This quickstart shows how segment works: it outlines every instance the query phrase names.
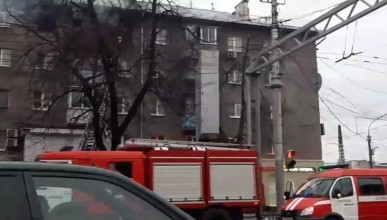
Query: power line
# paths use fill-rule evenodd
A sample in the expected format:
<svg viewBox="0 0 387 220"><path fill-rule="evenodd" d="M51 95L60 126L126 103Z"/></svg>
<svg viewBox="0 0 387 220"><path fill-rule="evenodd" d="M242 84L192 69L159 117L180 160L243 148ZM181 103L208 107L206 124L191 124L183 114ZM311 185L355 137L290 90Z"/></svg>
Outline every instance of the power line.
<svg viewBox="0 0 387 220"><path fill-rule="evenodd" d="M333 71L354 84L359 86L364 89L368 90L375 93L387 94L387 92L385 91L380 91L376 90L366 87L365 87L359 83L351 79L335 69L330 65L326 63L323 59L320 59L322 62L323 63Z"/></svg>
<svg viewBox="0 0 387 220"><path fill-rule="evenodd" d="M329 111L341 125L349 131L363 138L363 139L367 139L364 137L360 134L356 132L350 128L345 124L342 122L340 118L336 115L325 101L320 96L320 99L325 106L326 106Z"/></svg>

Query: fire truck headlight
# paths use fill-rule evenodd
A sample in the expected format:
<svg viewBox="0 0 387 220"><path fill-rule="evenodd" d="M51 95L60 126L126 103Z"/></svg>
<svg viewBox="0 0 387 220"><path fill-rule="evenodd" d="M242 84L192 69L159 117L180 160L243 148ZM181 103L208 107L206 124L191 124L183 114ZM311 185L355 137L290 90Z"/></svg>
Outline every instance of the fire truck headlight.
<svg viewBox="0 0 387 220"><path fill-rule="evenodd" d="M305 208L300 214L300 216L307 216L312 215L314 211L314 207L313 206L311 207Z"/></svg>

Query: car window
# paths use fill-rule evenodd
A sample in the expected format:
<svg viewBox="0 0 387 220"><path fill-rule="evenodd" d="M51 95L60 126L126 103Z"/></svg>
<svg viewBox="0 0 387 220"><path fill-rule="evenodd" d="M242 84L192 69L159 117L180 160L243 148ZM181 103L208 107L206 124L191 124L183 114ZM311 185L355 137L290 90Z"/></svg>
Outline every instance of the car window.
<svg viewBox="0 0 387 220"><path fill-rule="evenodd" d="M381 179L379 178L359 178L358 181L361 195L385 195L385 192L383 184Z"/></svg>
<svg viewBox="0 0 387 220"><path fill-rule="evenodd" d="M354 195L353 191L353 187L351 178L341 178L343 179L339 179L335 184L333 188L332 193L337 189L341 192L341 197L347 197L352 196Z"/></svg>
<svg viewBox="0 0 387 220"><path fill-rule="evenodd" d="M145 219L154 220L168 220L172 219L163 212L148 202L128 191L113 184L102 181L88 179L56 177L33 177L36 192L40 201L40 206L45 219L61 219L65 220L80 219L93 219L97 220L101 219L118 220L141 220Z"/></svg>
<svg viewBox="0 0 387 220"><path fill-rule="evenodd" d="M25 190L24 182L22 176L12 175L6 176L2 175L0 178L0 205L1 209L0 214L0 219L15 220L19 220L30 219L30 212L28 202L27 194Z"/></svg>

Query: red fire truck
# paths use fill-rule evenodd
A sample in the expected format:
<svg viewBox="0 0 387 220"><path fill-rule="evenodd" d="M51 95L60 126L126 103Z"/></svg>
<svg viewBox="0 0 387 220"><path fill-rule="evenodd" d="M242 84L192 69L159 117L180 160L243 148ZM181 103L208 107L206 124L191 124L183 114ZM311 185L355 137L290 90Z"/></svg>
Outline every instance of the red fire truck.
<svg viewBox="0 0 387 220"><path fill-rule="evenodd" d="M250 212L257 212L259 206L263 204L261 192L263 192L257 184L257 153L253 150L249 150L247 146L193 142L146 140L133 139L127 142L123 148L118 151L73 151L47 152L37 156L37 161L57 163L66 163L100 167L106 169L117 171L153 191L185 211L197 219L209 219L214 215L221 215L230 217L234 219L243 220L243 213Z"/></svg>

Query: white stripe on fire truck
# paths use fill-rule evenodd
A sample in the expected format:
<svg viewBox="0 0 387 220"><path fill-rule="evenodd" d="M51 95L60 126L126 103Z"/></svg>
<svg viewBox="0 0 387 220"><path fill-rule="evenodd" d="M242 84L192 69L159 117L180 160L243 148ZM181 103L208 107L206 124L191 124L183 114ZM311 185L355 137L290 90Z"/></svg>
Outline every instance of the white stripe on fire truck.
<svg viewBox="0 0 387 220"><path fill-rule="evenodd" d="M382 196L359 196L358 199L359 202L386 202L387 200L387 196L386 196L380 195Z"/></svg>
<svg viewBox="0 0 387 220"><path fill-rule="evenodd" d="M285 210L289 210L290 206L292 206L296 201L300 199L301 198L297 198L293 200L293 201L289 203Z"/></svg>
<svg viewBox="0 0 387 220"><path fill-rule="evenodd" d="M322 200L324 201L320 201L316 203L315 202L315 206L326 205L331 204L331 201L329 200Z"/></svg>
<svg viewBox="0 0 387 220"><path fill-rule="evenodd" d="M298 198L300 199L296 201L298 202L296 202L291 206L289 210L293 210L303 199L304 198Z"/></svg>

